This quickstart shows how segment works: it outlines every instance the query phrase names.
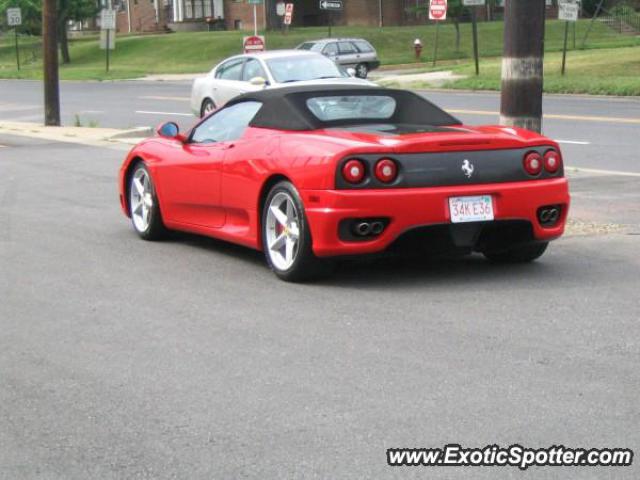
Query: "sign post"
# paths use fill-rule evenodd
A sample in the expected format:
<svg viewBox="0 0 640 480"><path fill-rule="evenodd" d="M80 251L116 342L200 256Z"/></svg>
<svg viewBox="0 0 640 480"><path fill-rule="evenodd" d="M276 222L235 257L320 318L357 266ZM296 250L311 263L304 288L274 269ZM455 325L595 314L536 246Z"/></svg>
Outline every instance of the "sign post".
<svg viewBox="0 0 640 480"><path fill-rule="evenodd" d="M344 5L342 0L320 0L319 6L321 10L326 10L328 17L328 35L331 39L332 33L333 12L338 11L342 11Z"/></svg>
<svg viewBox="0 0 640 480"><path fill-rule="evenodd" d="M109 9L103 9L101 12L101 29L106 37L106 40L103 47L102 43L100 48L104 48L106 52L106 72L109 72L110 62L110 50L115 47L115 41L111 37L111 32L115 30L116 26L116 14L115 10Z"/></svg>
<svg viewBox="0 0 640 480"><path fill-rule="evenodd" d="M569 27L570 22L574 22L574 27L577 21L579 13L579 4L571 0L565 0L559 2L558 18L565 21L565 25L564 40L561 73L564 77L566 69L566 61Z"/></svg>
<svg viewBox="0 0 640 480"><path fill-rule="evenodd" d="M471 12L472 16L472 26L473 46L475 63L476 75L479 75L479 53L478 44L477 21L477 6L485 6L485 0L463 0L463 5L470 7Z"/></svg>
<svg viewBox="0 0 640 480"><path fill-rule="evenodd" d="M18 41L18 28L16 28L22 24L21 12L21 8L15 7L17 8L8 8L6 14L7 12L7 24L14 27L15 41L15 45L17 68L19 72L20 69L19 44Z"/></svg>
<svg viewBox="0 0 640 480"><path fill-rule="evenodd" d="M446 20L447 8L447 0L430 0L429 11L429 19L435 21L436 21L436 25L434 47L434 51L433 66L436 66L438 47L438 42L439 26L441 21Z"/></svg>
<svg viewBox="0 0 640 480"><path fill-rule="evenodd" d="M263 0L247 0L247 3L253 5L254 30L254 36L258 36L257 17L257 5L261 5L263 2Z"/></svg>

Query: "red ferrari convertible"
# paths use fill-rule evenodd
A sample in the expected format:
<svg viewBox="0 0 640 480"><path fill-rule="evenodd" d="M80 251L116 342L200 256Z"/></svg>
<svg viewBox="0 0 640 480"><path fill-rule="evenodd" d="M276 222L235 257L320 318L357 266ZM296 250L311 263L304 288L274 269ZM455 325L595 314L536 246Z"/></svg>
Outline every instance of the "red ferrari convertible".
<svg viewBox="0 0 640 480"><path fill-rule="evenodd" d="M132 149L119 172L120 205L142 239L158 239L168 228L215 237L264 251L268 264L280 279L295 281L314 276L326 267L331 257L370 254L394 249L403 252L480 252L493 261L530 262L543 254L549 241L562 236L569 207L568 183L564 176L562 157L557 143L532 131L498 126L468 127L422 97L411 92L373 87L327 86L271 89L238 96L182 135L175 123L166 123L158 129L158 137L147 139Z"/></svg>

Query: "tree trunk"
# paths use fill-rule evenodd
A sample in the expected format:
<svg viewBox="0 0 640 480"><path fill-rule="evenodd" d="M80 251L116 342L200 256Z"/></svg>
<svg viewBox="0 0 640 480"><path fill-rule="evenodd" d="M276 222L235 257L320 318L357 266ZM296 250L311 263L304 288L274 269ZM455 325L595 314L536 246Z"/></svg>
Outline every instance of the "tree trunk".
<svg viewBox="0 0 640 480"><path fill-rule="evenodd" d="M460 31L460 26L457 18L454 21L454 26L456 30L456 52L459 53L460 51L461 36Z"/></svg>
<svg viewBox="0 0 640 480"><path fill-rule="evenodd" d="M63 63L67 64L71 63L68 40L67 29L67 21L63 21L58 24L59 33L59 37L60 49Z"/></svg>
<svg viewBox="0 0 640 480"><path fill-rule="evenodd" d="M166 29L166 22L165 15L164 0L157 0L157 21L158 27L162 29Z"/></svg>

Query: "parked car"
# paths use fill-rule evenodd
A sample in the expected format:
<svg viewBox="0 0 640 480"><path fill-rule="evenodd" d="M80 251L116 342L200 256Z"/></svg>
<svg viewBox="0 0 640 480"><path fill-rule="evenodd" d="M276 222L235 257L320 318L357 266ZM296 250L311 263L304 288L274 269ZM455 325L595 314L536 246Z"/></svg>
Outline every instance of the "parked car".
<svg viewBox="0 0 640 480"><path fill-rule="evenodd" d="M417 94L407 91L354 85L308 86L267 89L236 97L183 135L174 122L159 127L158 135L135 146L125 159L119 174L120 204L139 236L150 241L161 237L170 228L218 238L263 251L272 270L282 279L297 282L329 269L331 258L383 252L391 249L424 254L452 251L461 254L480 252L494 262L530 262L543 255L548 243L563 234L570 201L559 145L554 141L532 131L502 126L469 127Z"/></svg>
<svg viewBox="0 0 640 480"><path fill-rule="evenodd" d="M260 53L239 55L226 59L216 66L209 74L194 81L191 96L191 108L195 115L203 117L222 106L233 98L244 93L296 83L308 85L317 84L325 85L338 84L356 85L361 84L370 85L370 82L353 77L347 70L338 66L330 60L315 52L292 50L276 50Z"/></svg>
<svg viewBox="0 0 640 480"><path fill-rule="evenodd" d="M363 39L351 38L331 38L327 39L317 40L302 43L297 49L321 53L331 59L338 64L346 68L354 68L358 78L366 79L370 71L378 68L380 64L376 50L369 42Z"/></svg>

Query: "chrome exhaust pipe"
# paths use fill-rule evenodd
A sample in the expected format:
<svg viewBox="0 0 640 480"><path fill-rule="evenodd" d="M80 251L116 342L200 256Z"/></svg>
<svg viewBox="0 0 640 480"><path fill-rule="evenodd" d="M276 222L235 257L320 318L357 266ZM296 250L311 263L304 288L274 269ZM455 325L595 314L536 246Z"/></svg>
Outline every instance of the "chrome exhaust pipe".
<svg viewBox="0 0 640 480"><path fill-rule="evenodd" d="M545 209L541 211L540 215L540 219L541 223L545 223L545 224L549 222L551 214L551 212L549 209Z"/></svg>
<svg viewBox="0 0 640 480"><path fill-rule="evenodd" d="M385 227L383 223L378 221L377 222L373 222L371 225L371 233L375 235L380 235L383 231Z"/></svg>
<svg viewBox="0 0 640 480"><path fill-rule="evenodd" d="M548 222L550 223L554 223L558 220L560 213L558 209L557 208L553 208L549 211L549 215Z"/></svg>
<svg viewBox="0 0 640 480"><path fill-rule="evenodd" d="M371 224L367 222L361 222L356 225L355 230L356 234L360 236L366 236L370 234L371 232Z"/></svg>

